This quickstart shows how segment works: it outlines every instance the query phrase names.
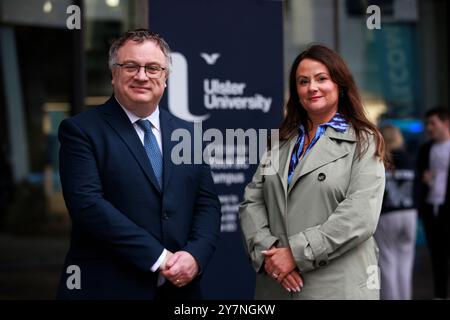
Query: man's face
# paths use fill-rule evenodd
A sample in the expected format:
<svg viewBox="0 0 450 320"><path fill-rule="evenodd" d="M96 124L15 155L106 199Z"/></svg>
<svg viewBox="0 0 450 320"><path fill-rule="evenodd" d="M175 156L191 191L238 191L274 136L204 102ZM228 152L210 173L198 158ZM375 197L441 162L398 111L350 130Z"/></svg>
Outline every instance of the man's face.
<svg viewBox="0 0 450 320"><path fill-rule="evenodd" d="M145 117L151 114L155 109L163 95L167 78L167 71L161 71L161 76L158 78L149 78L145 72L145 68L141 67L137 73L133 73L122 67L114 66L112 72L112 83L115 95L119 102L126 108L135 114L140 117ZM141 66L148 65L155 65L166 68L168 67L167 60L162 51L154 42L149 40L139 43L135 41L129 40L118 50L117 54L116 63L121 64L133 63Z"/></svg>
<svg viewBox="0 0 450 320"><path fill-rule="evenodd" d="M439 141L443 140L446 136L449 129L449 121L447 120L443 121L436 115L432 115L426 119L426 129L427 133L431 139L435 141Z"/></svg>

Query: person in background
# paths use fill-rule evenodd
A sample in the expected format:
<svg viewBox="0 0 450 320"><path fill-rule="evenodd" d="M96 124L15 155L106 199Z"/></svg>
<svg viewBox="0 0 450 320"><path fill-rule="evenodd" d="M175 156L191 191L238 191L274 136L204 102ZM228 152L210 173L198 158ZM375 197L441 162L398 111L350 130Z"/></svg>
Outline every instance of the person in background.
<svg viewBox="0 0 450 320"><path fill-rule="evenodd" d="M386 149L390 165L386 171L386 183L380 219L374 236L380 251L380 258L379 263L381 271L381 278L380 299L385 300L410 300L412 296L412 275L414 258L416 234L417 214L414 204L413 194L414 170L414 165L413 161L404 148L404 140L400 130L396 127L389 125L380 128L386 144Z"/></svg>
<svg viewBox="0 0 450 320"><path fill-rule="evenodd" d="M279 155L266 162L267 154L262 160L250 183L246 187L243 201L240 206L240 219L247 252L257 274L255 295L257 299L379 299L378 266L377 246L373 238L381 208L385 181L384 158L384 142L379 130L366 117L359 93L350 71L338 53L322 45L314 45L297 56L290 71L289 84L290 95L280 133ZM280 165L269 174L269 170L277 161Z"/></svg>
<svg viewBox="0 0 450 320"><path fill-rule="evenodd" d="M417 173L416 186L417 198L419 202L419 216L423 222L428 247L430 254L433 274L434 290L434 297L440 299L446 299L448 295L449 253L450 249L450 194L449 185L450 141L450 116L448 108L438 107L430 110L425 114L426 130L430 140L421 146L419 152L417 162Z"/></svg>

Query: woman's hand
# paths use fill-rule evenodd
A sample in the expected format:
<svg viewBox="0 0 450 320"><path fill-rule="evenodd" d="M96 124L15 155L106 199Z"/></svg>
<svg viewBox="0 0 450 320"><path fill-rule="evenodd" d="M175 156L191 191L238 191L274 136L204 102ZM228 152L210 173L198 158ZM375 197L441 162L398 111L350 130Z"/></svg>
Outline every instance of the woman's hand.
<svg viewBox="0 0 450 320"><path fill-rule="evenodd" d="M292 292L300 292L303 287L303 279L302 279L300 274L297 270L293 270L285 277L281 284L287 291Z"/></svg>
<svg viewBox="0 0 450 320"><path fill-rule="evenodd" d="M265 270L268 275L276 279L284 288L290 292L299 292L303 286L303 281L299 273L296 269L296 265L290 248L279 248L273 247L268 250L262 252L265 256Z"/></svg>
<svg viewBox="0 0 450 320"><path fill-rule="evenodd" d="M268 250L262 251L265 257L265 270L269 276L274 277L280 284L288 274L296 268L296 264L291 251L290 248L283 247L277 248L273 247Z"/></svg>

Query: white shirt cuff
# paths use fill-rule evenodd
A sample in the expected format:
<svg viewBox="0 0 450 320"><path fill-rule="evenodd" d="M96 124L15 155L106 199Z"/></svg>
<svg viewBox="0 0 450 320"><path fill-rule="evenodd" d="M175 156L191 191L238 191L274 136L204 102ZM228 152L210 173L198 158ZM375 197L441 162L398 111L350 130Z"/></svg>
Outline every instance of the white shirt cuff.
<svg viewBox="0 0 450 320"><path fill-rule="evenodd" d="M150 270L153 272L156 272L164 261L166 257L167 253L167 251L165 248L162 253L155 263L152 266Z"/></svg>

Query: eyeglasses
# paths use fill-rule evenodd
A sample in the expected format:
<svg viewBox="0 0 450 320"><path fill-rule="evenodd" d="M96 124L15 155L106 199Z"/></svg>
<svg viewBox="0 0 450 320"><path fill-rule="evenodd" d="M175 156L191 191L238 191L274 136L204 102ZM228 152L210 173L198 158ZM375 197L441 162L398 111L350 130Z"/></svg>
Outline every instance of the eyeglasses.
<svg viewBox="0 0 450 320"><path fill-rule="evenodd" d="M116 66L120 67L130 76L134 76L140 72L140 68L143 67L148 78L151 78L156 79L161 77L162 73L168 69L169 68L158 66L160 65L139 65L135 63L122 63L124 64L115 63L114 66Z"/></svg>

